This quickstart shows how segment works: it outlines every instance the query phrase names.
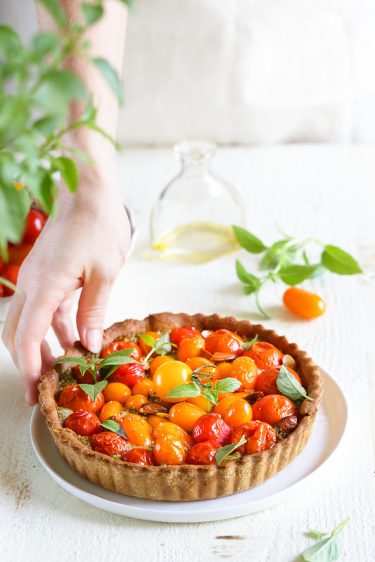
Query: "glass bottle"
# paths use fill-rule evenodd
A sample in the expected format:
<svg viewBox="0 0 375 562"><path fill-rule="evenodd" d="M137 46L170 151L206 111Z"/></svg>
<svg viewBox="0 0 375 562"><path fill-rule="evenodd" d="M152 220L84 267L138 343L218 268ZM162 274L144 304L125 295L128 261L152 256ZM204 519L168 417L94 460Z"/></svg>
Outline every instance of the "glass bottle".
<svg viewBox="0 0 375 562"><path fill-rule="evenodd" d="M215 143L207 142L193 142L183 141L173 147L181 162L181 171L162 191L153 209L151 217L151 240L153 249L164 259L181 261L204 262L237 249L239 249L231 228L231 224L244 225L245 219L244 206L236 189L213 174L210 169L211 162L216 149Z"/></svg>

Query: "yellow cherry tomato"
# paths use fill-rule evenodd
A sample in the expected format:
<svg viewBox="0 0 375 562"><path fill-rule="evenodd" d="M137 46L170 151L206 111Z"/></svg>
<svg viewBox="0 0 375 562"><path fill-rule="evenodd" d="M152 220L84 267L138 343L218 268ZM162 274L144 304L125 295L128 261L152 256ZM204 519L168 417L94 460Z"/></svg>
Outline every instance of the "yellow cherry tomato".
<svg viewBox="0 0 375 562"><path fill-rule="evenodd" d="M158 356L153 359L150 365L150 371L151 375L153 375L159 366L164 363L170 361L174 361L173 357L172 357L168 355L163 355L165 356Z"/></svg>
<svg viewBox="0 0 375 562"><path fill-rule="evenodd" d="M127 399L131 394L130 388L126 385L122 383L118 382L110 382L103 390L103 394L106 402L113 401L113 400L117 401L121 403L125 403Z"/></svg>
<svg viewBox="0 0 375 562"><path fill-rule="evenodd" d="M194 425L197 419L206 414L206 412L197 406L187 402L180 402L172 406L169 411L169 417L170 421L178 425L188 432L191 432Z"/></svg>
<svg viewBox="0 0 375 562"><path fill-rule="evenodd" d="M152 432L153 430L151 426L145 418L137 414L133 414L129 413L124 416L121 421L121 425L126 435L129 442L135 445L146 447L150 447L152 443Z"/></svg>
<svg viewBox="0 0 375 562"><path fill-rule="evenodd" d="M113 400L113 401L106 402L103 406L100 412L99 418L101 422L103 422L113 417L115 417L119 414L120 414L123 408L121 403Z"/></svg>
<svg viewBox="0 0 375 562"><path fill-rule="evenodd" d="M132 391L133 395L137 394L141 395L146 396L146 397L154 394L154 387L152 379L148 378L144 378L133 386Z"/></svg>
<svg viewBox="0 0 375 562"><path fill-rule="evenodd" d="M130 410L138 410L142 407L141 406L148 402L148 398L143 395L139 394L135 394L133 395L132 395L126 400L125 407Z"/></svg>
<svg viewBox="0 0 375 562"><path fill-rule="evenodd" d="M190 379L192 371L188 365L180 361L171 361L165 362L158 367L153 376L154 389L156 394L165 402L172 403L185 401L185 397L175 398L168 398L168 394L177 386L188 383Z"/></svg>

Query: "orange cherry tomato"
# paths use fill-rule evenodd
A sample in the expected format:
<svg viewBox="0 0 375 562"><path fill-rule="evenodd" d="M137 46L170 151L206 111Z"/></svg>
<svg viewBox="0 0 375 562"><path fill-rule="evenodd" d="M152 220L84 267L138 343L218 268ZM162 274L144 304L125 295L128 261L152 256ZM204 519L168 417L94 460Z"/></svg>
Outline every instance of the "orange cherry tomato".
<svg viewBox="0 0 375 562"><path fill-rule="evenodd" d="M238 355L242 355L243 351L243 342L242 338L233 332L225 329L219 329L208 335L205 341L206 349L208 351L212 354L217 353L231 354Z"/></svg>
<svg viewBox="0 0 375 562"><path fill-rule="evenodd" d="M146 396L139 394L136 394L129 396L126 401L125 404L126 409L131 410L139 410L144 404L148 402L148 398Z"/></svg>
<svg viewBox="0 0 375 562"><path fill-rule="evenodd" d="M142 350L144 354L145 355L146 355L151 351L151 347L145 343L145 342L140 336L138 339L138 344ZM153 331L149 331L145 333L145 335L149 336L154 340L154 344L158 339L162 336L158 333Z"/></svg>
<svg viewBox="0 0 375 562"><path fill-rule="evenodd" d="M195 422L200 417L206 413L205 411L198 407L190 403L186 402L180 402L172 406L169 411L169 419L174 423L178 425L188 432L191 432Z"/></svg>
<svg viewBox="0 0 375 562"><path fill-rule="evenodd" d="M274 394L281 394L277 387L276 380L281 367L282 366L274 366L264 370L259 374L257 378L255 387L257 391L262 391L265 395ZM289 373L295 377L300 384L301 380L299 376L292 368L286 367Z"/></svg>
<svg viewBox="0 0 375 562"><path fill-rule="evenodd" d="M272 448L275 444L277 439L275 429L267 423L259 421L253 421L235 429L230 438L230 443L237 443L244 435L247 439L246 443L237 449L242 454L251 454L263 451Z"/></svg>
<svg viewBox="0 0 375 562"><path fill-rule="evenodd" d="M172 329L169 335L170 341L176 345L179 346L181 342L184 338L188 338L195 335L199 335L200 334L199 330L193 327L177 327Z"/></svg>
<svg viewBox="0 0 375 562"><path fill-rule="evenodd" d="M186 446L183 441L168 434L157 439L153 451L156 465L180 465L185 464L187 456L187 451Z"/></svg>
<svg viewBox="0 0 375 562"><path fill-rule="evenodd" d="M143 355L141 348L134 341L125 339L120 339L122 340L117 340L112 342L102 350L101 355L102 359L110 354L124 349L133 348L134 350L130 356L137 361L141 359Z"/></svg>
<svg viewBox="0 0 375 562"><path fill-rule="evenodd" d="M189 366L182 362L174 360L161 364L155 372L153 376L154 389L156 394L165 402L172 403L185 401L184 397L176 398L168 398L169 393L174 387L190 382L191 372L192 372Z"/></svg>
<svg viewBox="0 0 375 562"><path fill-rule="evenodd" d="M252 420L252 409L250 404L245 399L236 397L234 394L221 399L215 408L215 412L220 414L228 425L232 428L236 428L241 425L248 423Z"/></svg>
<svg viewBox="0 0 375 562"><path fill-rule="evenodd" d="M297 287L289 287L284 293L283 298L283 302L286 308L292 313L305 319L313 319L323 315L326 309L326 302L318 295L304 289Z"/></svg>
<svg viewBox="0 0 375 562"><path fill-rule="evenodd" d="M117 401L122 404L126 403L126 400L131 396L131 391L129 387L122 383L118 382L111 382L103 389L103 394L106 402L113 401Z"/></svg>
<svg viewBox="0 0 375 562"><path fill-rule="evenodd" d="M139 415L130 413L125 415L122 419L120 423L126 435L129 442L135 445L143 447L150 447L152 443L152 432L153 430L145 418Z"/></svg>
<svg viewBox="0 0 375 562"><path fill-rule="evenodd" d="M118 455L122 456L129 449L129 445L126 439L115 433L111 432L101 432L103 433L98 433L90 437L90 442L93 450L100 453L108 455Z"/></svg>
<svg viewBox="0 0 375 562"><path fill-rule="evenodd" d="M81 436L90 436L101 431L102 427L100 421L96 415L90 412L85 411L81 410L83 411L74 412L67 417L63 422L63 426L70 429L76 433Z"/></svg>
<svg viewBox="0 0 375 562"><path fill-rule="evenodd" d="M295 414L296 410L296 407L293 402L283 395L276 394L273 394L265 396L253 404L252 408L253 412L253 419L263 421L273 425L277 424L284 417Z"/></svg>
<svg viewBox="0 0 375 562"><path fill-rule="evenodd" d="M226 378L231 376L232 363L228 362L221 362L216 365L218 373L218 377L219 379Z"/></svg>
<svg viewBox="0 0 375 562"><path fill-rule="evenodd" d="M153 428L153 432L152 434L154 439L159 439L169 435L179 440L184 443L187 448L191 447L192 440L189 434L181 427L173 422L165 421L164 423L160 424Z"/></svg>
<svg viewBox="0 0 375 562"><path fill-rule="evenodd" d="M101 422L103 422L111 418L114 418L120 414L122 410L122 405L120 402L116 401L112 401L106 402L101 409L99 417Z"/></svg>
<svg viewBox="0 0 375 562"><path fill-rule="evenodd" d="M185 398L186 402L193 404L203 410L204 410L205 413L210 412L212 408L212 404L206 397L202 396L196 396L198 397Z"/></svg>
<svg viewBox="0 0 375 562"><path fill-rule="evenodd" d="M186 464L205 465L210 465L216 463L215 455L218 447L208 441L194 444L189 451L186 460Z"/></svg>
<svg viewBox="0 0 375 562"><path fill-rule="evenodd" d="M239 391L248 390L248 391L253 390L255 386L258 373L258 369L254 360L247 356L243 356L237 358L233 361L232 366L230 373L230 377L236 378L241 384Z"/></svg>
<svg viewBox="0 0 375 562"><path fill-rule="evenodd" d="M231 433L231 428L218 413L209 413L199 418L195 423L192 430L192 438L197 442L208 441L219 447L227 442Z"/></svg>
<svg viewBox="0 0 375 562"><path fill-rule="evenodd" d="M159 366L164 363L170 361L174 361L173 357L172 357L168 355L163 355L165 356L158 356L154 358L151 362L150 367L150 371L151 375L153 375Z"/></svg>
<svg viewBox="0 0 375 562"><path fill-rule="evenodd" d="M166 418L159 416L155 414L152 414L147 417L147 420L151 427L154 428L160 424L166 422Z"/></svg>
<svg viewBox="0 0 375 562"><path fill-rule="evenodd" d="M132 449L131 449L125 453L121 458L125 461L144 466L147 465L154 465L153 454L151 450L144 448L137 447Z"/></svg>
<svg viewBox="0 0 375 562"><path fill-rule="evenodd" d="M201 382L204 383L214 380L218 379L218 372L216 366L212 362L205 358L201 357L193 357L188 359L187 359L186 363L193 371L197 371L199 373Z"/></svg>
<svg viewBox="0 0 375 562"><path fill-rule="evenodd" d="M177 360L184 362L191 358L200 356L201 352L205 347L205 342L204 338L200 335L196 335L186 338L184 338L181 342L177 352Z"/></svg>
<svg viewBox="0 0 375 562"><path fill-rule="evenodd" d="M244 355L251 358L255 361L257 367L261 370L265 369L274 365L282 365L283 353L273 345L267 342L255 342L248 350L244 352Z"/></svg>
<svg viewBox="0 0 375 562"><path fill-rule="evenodd" d="M60 394L58 401L59 406L65 408L70 409L75 412L82 410L94 413L98 412L101 409L105 402L104 396L102 392L100 392L94 401L81 389L79 385L73 384L65 387Z"/></svg>
<svg viewBox="0 0 375 562"><path fill-rule="evenodd" d="M146 396L146 397L151 396L154 394L154 387L152 379L148 378L143 378L143 379L135 384L132 389L133 394L140 394Z"/></svg>

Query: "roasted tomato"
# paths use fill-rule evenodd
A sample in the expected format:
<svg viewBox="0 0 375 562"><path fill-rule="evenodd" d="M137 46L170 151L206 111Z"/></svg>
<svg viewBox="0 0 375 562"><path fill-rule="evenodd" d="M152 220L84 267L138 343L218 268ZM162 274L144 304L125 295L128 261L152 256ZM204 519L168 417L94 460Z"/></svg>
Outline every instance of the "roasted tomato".
<svg viewBox="0 0 375 562"><path fill-rule="evenodd" d="M197 420L202 416L206 414L206 412L197 406L187 402L180 402L172 406L169 411L169 417L170 421L176 424L188 432L191 432L194 425Z"/></svg>
<svg viewBox="0 0 375 562"><path fill-rule="evenodd" d="M111 382L120 382L131 388L145 377L145 370L143 366L139 363L126 363L128 364L121 365L107 378Z"/></svg>
<svg viewBox="0 0 375 562"><path fill-rule="evenodd" d="M144 448L136 447L128 451L122 456L122 460L132 463L137 464L144 466L149 465L154 465L153 454L151 450Z"/></svg>
<svg viewBox="0 0 375 562"><path fill-rule="evenodd" d="M21 244L9 246L8 250L9 254L9 264L21 265L24 260L30 252L34 244L29 244L21 243Z"/></svg>
<svg viewBox="0 0 375 562"><path fill-rule="evenodd" d="M148 398L145 396L141 394L134 394L130 396L126 399L125 405L126 409L131 410L139 410L142 406L148 402Z"/></svg>
<svg viewBox="0 0 375 562"><path fill-rule="evenodd" d="M244 355L249 357L253 359L257 365L258 369L262 370L270 367L276 365L282 365L283 354L281 351L271 344L267 342L255 342L248 350L244 352Z"/></svg>
<svg viewBox="0 0 375 562"><path fill-rule="evenodd" d="M210 465L216 463L215 456L218 447L208 441L204 441L195 444L191 448L188 453L186 460L187 464L202 465Z"/></svg>
<svg viewBox="0 0 375 562"><path fill-rule="evenodd" d="M152 396L154 393L154 387L152 379L144 377L141 381L140 381L135 384L132 389L133 394L140 394L146 396Z"/></svg>
<svg viewBox="0 0 375 562"><path fill-rule="evenodd" d="M229 355L242 355L243 351L243 341L241 337L234 333L228 330L224 329L219 329L208 335L205 341L205 346L207 351L212 354L217 353Z"/></svg>
<svg viewBox="0 0 375 562"><path fill-rule="evenodd" d="M31 208L27 216L26 221L25 229L23 237L23 242L30 244L33 244L39 235L43 228L47 220L47 216L41 211Z"/></svg>
<svg viewBox="0 0 375 562"><path fill-rule="evenodd" d="M241 384L241 385L238 391L250 391L254 389L256 382L258 374L258 369L254 360L249 357L243 356L237 358L233 361L229 376L237 379Z"/></svg>
<svg viewBox="0 0 375 562"><path fill-rule="evenodd" d="M187 456L187 450L186 443L182 440L171 434L166 434L156 439L153 454L154 452L155 463L158 465L178 465L185 464ZM165 424L161 424L160 428Z"/></svg>
<svg viewBox="0 0 375 562"><path fill-rule="evenodd" d="M253 419L263 421L273 425L277 424L282 418L296 413L296 407L293 402L283 395L276 394L272 394L263 397L252 405L253 413Z"/></svg>
<svg viewBox="0 0 375 562"><path fill-rule="evenodd" d="M305 319L313 319L323 315L326 309L326 302L318 295L298 287L291 287L286 290L283 296L283 302L286 308L292 313Z"/></svg>
<svg viewBox="0 0 375 562"><path fill-rule="evenodd" d="M277 387L276 380L281 366L274 366L269 368L262 371L258 376L256 382L256 390L262 392L266 395L271 394L280 394L280 393ZM299 383L301 383L301 380L298 374L291 368L287 368L288 372L294 376Z"/></svg>
<svg viewBox="0 0 375 562"><path fill-rule="evenodd" d="M107 420L112 418L116 418L122 411L122 405L120 402L113 400L114 401L109 401L104 404L100 412L99 417L101 422L103 422Z"/></svg>
<svg viewBox="0 0 375 562"><path fill-rule="evenodd" d="M103 393L101 391L94 401L76 384L66 386L62 391L59 397L58 402L59 406L69 409L75 412L82 410L94 413L98 412L101 409L105 402Z"/></svg>
<svg viewBox="0 0 375 562"><path fill-rule="evenodd" d="M185 362L189 359L195 357L199 357L202 351L205 347L205 341L203 337L199 334L186 338L184 338L181 342L177 352L177 359L180 361Z"/></svg>
<svg viewBox="0 0 375 562"><path fill-rule="evenodd" d="M126 385L122 383L118 382L111 382L104 388L103 392L106 402L115 400L123 404L130 397L131 393L130 388Z"/></svg>
<svg viewBox="0 0 375 562"><path fill-rule="evenodd" d="M236 428L252 420L252 407L245 399L238 397L234 394L225 397L221 399L215 408L215 413L220 414L226 423L232 428Z"/></svg>
<svg viewBox="0 0 375 562"><path fill-rule="evenodd" d="M101 355L103 358L117 351L130 348L134 349L130 356L138 362L143 356L141 348L133 340L123 340L117 340L110 343L107 347L102 350Z"/></svg>
<svg viewBox="0 0 375 562"><path fill-rule="evenodd" d="M90 442L93 450L100 453L108 455L118 455L122 457L130 447L126 439L115 433L111 432L101 432L103 433L98 433L90 437Z"/></svg>
<svg viewBox="0 0 375 562"><path fill-rule="evenodd" d="M192 430L192 437L197 442L208 441L218 447L220 447L228 441L231 433L231 428L218 413L209 413L199 418L195 423Z"/></svg>
<svg viewBox="0 0 375 562"><path fill-rule="evenodd" d="M15 265L9 264L4 266L1 272L1 276L9 281L15 285L17 285L18 276L20 267L19 265ZM14 293L13 289L10 288L5 285L3 285L3 296L10 296Z"/></svg>
<svg viewBox="0 0 375 562"><path fill-rule="evenodd" d="M192 440L190 436L183 428L176 424L168 421L164 421L163 423L156 426L153 430L153 438L157 440L168 435L173 437L177 440L181 441L184 445L187 451L192 444Z"/></svg>
<svg viewBox="0 0 375 562"><path fill-rule="evenodd" d="M188 338L200 334L199 330L193 327L177 327L172 329L169 335L169 336L171 343L175 344L175 345L179 346L181 342L184 338Z"/></svg>
<svg viewBox="0 0 375 562"><path fill-rule="evenodd" d="M168 355L163 355L165 356L158 356L154 358L151 362L150 367L150 371L151 375L153 375L159 366L164 363L170 361L174 361L173 357L172 357Z"/></svg>
<svg viewBox="0 0 375 562"><path fill-rule="evenodd" d="M212 407L212 403L205 397L201 395L196 397L186 398L186 402L193 404L201 409L206 413L211 411Z"/></svg>
<svg viewBox="0 0 375 562"><path fill-rule="evenodd" d="M84 411L80 411L71 413L64 421L63 426L73 431L79 435L84 436L90 436L97 433L101 430L101 424L99 418L94 414L90 412Z"/></svg>
<svg viewBox="0 0 375 562"><path fill-rule="evenodd" d="M146 355L151 351L151 347L140 337L138 339L138 344L142 350L144 354L145 355ZM158 333L153 331L147 331L145 335L149 336L153 339L154 343L160 339L161 335L161 334Z"/></svg>
<svg viewBox="0 0 375 562"><path fill-rule="evenodd" d="M185 397L175 398L168 398L168 395L172 389L178 386L189 382L192 370L184 363L180 361L170 361L161 364L155 372L153 376L154 390L161 400L171 403L185 401Z"/></svg>
<svg viewBox="0 0 375 562"><path fill-rule="evenodd" d="M152 443L152 427L150 426L145 418L137 414L128 413L124 416L120 422L129 442L135 445L143 447L150 447Z"/></svg>
<svg viewBox="0 0 375 562"><path fill-rule="evenodd" d="M186 363L191 369L199 374L201 382L203 383L219 379L219 373L215 364L203 357L193 357L188 359L187 359Z"/></svg>
<svg viewBox="0 0 375 562"><path fill-rule="evenodd" d="M272 448L276 442L276 433L273 427L267 423L259 421L253 421L235 429L230 438L230 443L237 443L244 435L247 439L246 443L237 450L242 454L251 454L263 451Z"/></svg>

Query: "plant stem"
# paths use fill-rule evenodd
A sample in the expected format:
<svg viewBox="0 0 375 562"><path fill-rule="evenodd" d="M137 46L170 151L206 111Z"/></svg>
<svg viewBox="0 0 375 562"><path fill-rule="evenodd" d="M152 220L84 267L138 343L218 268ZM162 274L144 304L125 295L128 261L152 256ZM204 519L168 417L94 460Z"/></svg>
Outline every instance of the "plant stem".
<svg viewBox="0 0 375 562"><path fill-rule="evenodd" d="M258 290L255 294L255 299L256 305L263 318L267 320L271 319L271 317L265 310L262 306L259 299L259 292Z"/></svg>

